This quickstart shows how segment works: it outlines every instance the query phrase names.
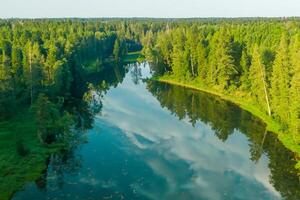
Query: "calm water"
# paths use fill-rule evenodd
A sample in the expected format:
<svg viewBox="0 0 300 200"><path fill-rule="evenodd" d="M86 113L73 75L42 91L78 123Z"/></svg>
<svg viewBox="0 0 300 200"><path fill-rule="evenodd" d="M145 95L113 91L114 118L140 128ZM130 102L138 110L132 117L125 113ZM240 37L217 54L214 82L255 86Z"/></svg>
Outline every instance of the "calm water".
<svg viewBox="0 0 300 200"><path fill-rule="evenodd" d="M147 81L142 78L151 77L149 66L145 64L127 66L127 72L121 73L114 71L114 77L118 83L111 84L110 88L101 99L101 112L95 116L93 127L85 135L86 142L71 151L61 155L53 155L49 160L49 167L37 181L27 184L23 190L14 195L13 200L28 199L32 200L55 199L71 200L80 199L198 199L264 199L299 199L299 182L294 174L292 156L271 134L266 132L263 124L248 113L227 102L212 96L200 92L160 83Z"/></svg>

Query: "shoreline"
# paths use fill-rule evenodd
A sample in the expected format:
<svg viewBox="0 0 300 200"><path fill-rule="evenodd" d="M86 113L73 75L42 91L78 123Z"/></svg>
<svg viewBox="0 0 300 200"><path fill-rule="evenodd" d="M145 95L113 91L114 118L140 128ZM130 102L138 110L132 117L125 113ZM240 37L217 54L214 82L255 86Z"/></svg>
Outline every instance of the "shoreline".
<svg viewBox="0 0 300 200"><path fill-rule="evenodd" d="M260 111L259 108L255 107L255 106L237 99L231 96L224 94L211 90L204 88L199 87L186 83L178 82L180 81L171 80L165 77L158 77L151 80L178 86L203 92L219 97L224 100L228 101L234 104L240 108L245 110L261 120L266 124L266 129L267 131L277 135L278 140L288 149L294 153L295 153L296 161L297 163L295 167L300 170L300 146L296 144L291 141L292 139L290 135L286 134L282 131L281 132L282 126L282 125L274 120L266 114Z"/></svg>

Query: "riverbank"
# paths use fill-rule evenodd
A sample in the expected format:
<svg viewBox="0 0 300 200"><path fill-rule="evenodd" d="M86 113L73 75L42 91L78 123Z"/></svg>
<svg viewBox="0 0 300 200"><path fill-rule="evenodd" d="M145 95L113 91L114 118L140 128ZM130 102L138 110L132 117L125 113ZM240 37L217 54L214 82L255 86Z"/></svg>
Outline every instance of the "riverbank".
<svg viewBox="0 0 300 200"><path fill-rule="evenodd" d="M24 114L20 114L9 120L0 123L0 160L1 158L0 167L0 200L5 200L10 198L15 191L22 188L25 183L38 179L43 170L46 168L46 162L47 149L40 145L36 135L36 126L35 126L32 114L28 111L25 111ZM18 148L24 150L24 155L19 155L22 154Z"/></svg>
<svg viewBox="0 0 300 200"><path fill-rule="evenodd" d="M141 53L141 51L138 51L134 52L130 52L125 55L123 59L123 63L128 63L141 62L145 60L143 59L145 59Z"/></svg>
<svg viewBox="0 0 300 200"><path fill-rule="evenodd" d="M29 109L25 109L10 120L0 122L0 196L0 200L5 200L10 199L15 192L23 187L26 183L35 181L40 178L42 173L47 167L47 160L51 153L57 152L60 148L57 146L48 146L42 145L38 139L36 126L33 113Z"/></svg>
<svg viewBox="0 0 300 200"><path fill-rule="evenodd" d="M239 99L231 95L224 94L216 91L212 89L203 87L196 85L196 83L180 82L175 80L170 76L165 75L165 76L153 79L157 81L166 83L183 87L200 91L214 95L231 102L235 104L241 108L249 112L263 121L266 125L267 132L268 131L277 134L279 139L285 147L295 153L295 158L297 161L296 168L299 169L299 176L300 174L300 145L296 144L293 139L292 134L289 134L283 131L284 130L281 124L277 122L265 113L261 111L260 110L260 109L246 100Z"/></svg>

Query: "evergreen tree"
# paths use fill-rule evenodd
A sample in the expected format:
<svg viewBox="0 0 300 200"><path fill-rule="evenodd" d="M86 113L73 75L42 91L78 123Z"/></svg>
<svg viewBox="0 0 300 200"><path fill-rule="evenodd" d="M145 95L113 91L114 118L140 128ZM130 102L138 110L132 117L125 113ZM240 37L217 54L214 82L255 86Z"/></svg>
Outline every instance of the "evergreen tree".
<svg viewBox="0 0 300 200"><path fill-rule="evenodd" d="M51 102L48 97L44 94L39 94L35 105L34 105L36 116L37 129L38 139L39 137L41 143L46 144L50 144L58 140L64 140L68 135L70 131L71 125L73 124L73 120L71 115L65 111L62 115L60 111L60 106Z"/></svg>
<svg viewBox="0 0 300 200"><path fill-rule="evenodd" d="M187 54L185 54L185 47L184 49L185 42L185 38L183 32L183 30L179 29L177 29L174 34L174 42L172 56L172 70L174 74L179 80L183 80L187 77L189 76L188 65L188 60L184 58L187 58Z"/></svg>
<svg viewBox="0 0 300 200"><path fill-rule="evenodd" d="M249 69L251 64L251 60L249 55L248 54L246 49L244 48L242 52L242 54L240 62L241 70L242 70L241 74L242 74L240 78L241 86L242 90L249 92L250 86L249 77L248 79L249 73Z"/></svg>
<svg viewBox="0 0 300 200"><path fill-rule="evenodd" d="M299 138L300 136L300 92L300 66L299 64L295 70L295 73L292 79L291 85L290 96L290 108L291 122L290 120L291 127L291 131L293 135L294 139L294 141L298 144L300 140Z"/></svg>
<svg viewBox="0 0 300 200"><path fill-rule="evenodd" d="M186 37L185 52L187 57L189 68L190 73L193 78L194 78L198 75L197 68L198 64L198 60L197 55L198 57L197 47L198 42L197 33L195 30L192 29L187 31Z"/></svg>
<svg viewBox="0 0 300 200"><path fill-rule="evenodd" d="M53 79L56 63L58 59L58 50L56 46L56 45L51 43L49 48L48 51L47 58L45 64L45 71L44 75L45 74L47 78L46 84L48 85L51 85L53 83Z"/></svg>
<svg viewBox="0 0 300 200"><path fill-rule="evenodd" d="M214 51L213 51L211 56L213 57L212 62L210 63L212 71L211 74L211 78L215 84L221 86L222 89L228 89L230 85L234 84L233 79L234 81L234 76L238 74L238 72L235 67L233 57L231 56L231 52L230 45L228 37L227 32L225 29L221 29L219 33L214 36L217 37L217 38L214 45Z"/></svg>
<svg viewBox="0 0 300 200"><path fill-rule="evenodd" d="M121 50L121 46L120 41L118 38L115 42L114 47L113 54L116 61L117 62L121 61L120 60L120 56L122 56L120 54Z"/></svg>
<svg viewBox="0 0 300 200"><path fill-rule="evenodd" d="M24 77L23 70L23 63L22 65L23 56L21 48L18 45L14 44L12 50L12 71L11 69L12 79L13 85L14 95L17 95L21 89L21 88L23 85L23 75Z"/></svg>
<svg viewBox="0 0 300 200"><path fill-rule="evenodd" d="M10 57L11 53L11 44L9 41L5 40L1 41L0 42L1 49L0 64L0 90L4 90L3 91L7 90L11 90L10 77L11 79L11 61Z"/></svg>
<svg viewBox="0 0 300 200"><path fill-rule="evenodd" d="M271 110L269 102L269 98L266 81L265 73L265 69L261 60L261 56L259 51L258 46L255 46L253 52L252 62L249 71L249 78L251 86L250 88L251 94L255 99L258 104L264 109L262 110L267 110L268 113L271 117Z"/></svg>
<svg viewBox="0 0 300 200"><path fill-rule="evenodd" d="M274 62L272 75L271 82L271 89L270 91L272 99L271 103L273 110L274 115L279 118L282 122L286 123L289 118L290 118L288 110L289 110L289 85L290 79L289 72L290 62L289 58L288 45L286 35L283 35L281 39L279 47L277 51L276 57Z"/></svg>
<svg viewBox="0 0 300 200"><path fill-rule="evenodd" d="M56 69L54 78L55 82L55 94L65 98L69 98L70 97L70 93L71 85L73 80L71 72L66 59L64 59L60 61L56 61Z"/></svg>
<svg viewBox="0 0 300 200"><path fill-rule="evenodd" d="M159 55L156 55L158 58L157 62L167 67L172 65L172 59L171 55L173 50L173 46L172 41L171 34L167 32L168 33L161 32L163 33L159 33L157 37L157 44L155 47L157 50L157 54ZM165 72L168 70L166 68L162 70ZM161 55L161 57L157 56L160 55Z"/></svg>
<svg viewBox="0 0 300 200"><path fill-rule="evenodd" d="M293 136L294 140L296 144L299 144L300 140L300 59L299 61L300 55L300 46L299 35L295 35L293 42L292 52L291 59L291 63L293 74L292 80L291 81L290 96L289 101L290 99L290 113L291 117L290 126L290 130Z"/></svg>
<svg viewBox="0 0 300 200"><path fill-rule="evenodd" d="M116 62L118 62L122 61L123 56L125 56L127 52L126 41L123 39L118 39L120 38L116 39L114 46L113 54Z"/></svg>
<svg viewBox="0 0 300 200"><path fill-rule="evenodd" d="M206 54L206 50L202 43L201 39L200 42L199 41L196 50L197 48L197 58L198 70L197 68L198 75L201 81L204 82L206 81L207 75L207 69Z"/></svg>

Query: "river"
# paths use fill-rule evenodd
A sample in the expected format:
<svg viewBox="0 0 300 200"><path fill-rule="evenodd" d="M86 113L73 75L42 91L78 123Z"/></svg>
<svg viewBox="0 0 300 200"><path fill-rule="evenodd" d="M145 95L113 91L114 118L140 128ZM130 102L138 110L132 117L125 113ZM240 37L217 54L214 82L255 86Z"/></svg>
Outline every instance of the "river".
<svg viewBox="0 0 300 200"><path fill-rule="evenodd" d="M12 199L17 200L29 199L33 200L60 199L67 200L86 199L179 199L212 199L216 200L243 199L273 199L300 199L299 192L299 181L295 173L292 153L285 149L273 134L265 131L265 125L258 119L229 102L208 94L197 91L148 80L152 76L148 63L127 65L124 75L116 73L119 83L110 86L107 92L97 97L97 91L91 91L101 103L101 111L95 116L92 128L85 133L84 142L78 145L74 150L63 155L53 155L49 160L48 168L37 181L28 183L23 190L16 193Z"/></svg>

